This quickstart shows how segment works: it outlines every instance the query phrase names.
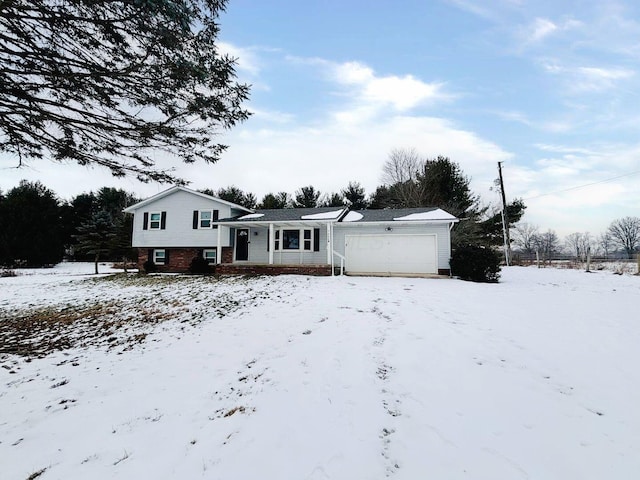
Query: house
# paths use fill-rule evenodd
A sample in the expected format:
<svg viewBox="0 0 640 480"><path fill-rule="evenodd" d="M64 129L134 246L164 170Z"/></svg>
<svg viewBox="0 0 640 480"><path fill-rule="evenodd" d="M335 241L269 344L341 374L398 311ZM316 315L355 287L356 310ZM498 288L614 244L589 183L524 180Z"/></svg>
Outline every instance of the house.
<svg viewBox="0 0 640 480"><path fill-rule="evenodd" d="M218 273L295 273L330 275L340 266L340 272L351 274L405 275L450 274L450 230L458 219L437 207L351 211L345 207L270 209L253 210L181 187L174 187L124 210L134 214L132 246L138 248L140 267L149 257L158 265L160 271L186 271L193 257L199 255L216 264Z"/></svg>

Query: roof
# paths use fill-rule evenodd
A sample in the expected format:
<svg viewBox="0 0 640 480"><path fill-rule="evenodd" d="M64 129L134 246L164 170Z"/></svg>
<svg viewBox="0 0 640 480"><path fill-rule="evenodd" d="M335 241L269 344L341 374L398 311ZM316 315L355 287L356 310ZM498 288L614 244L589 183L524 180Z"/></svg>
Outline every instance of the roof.
<svg viewBox="0 0 640 480"><path fill-rule="evenodd" d="M456 217L441 209L436 207L419 207L417 208L366 210L352 211L341 220L341 223L347 224L352 223L376 223L395 222L422 223L445 222L458 222Z"/></svg>
<svg viewBox="0 0 640 480"><path fill-rule="evenodd" d="M431 223L449 223L459 221L456 217L437 207L430 207L372 210L348 211L348 207L322 207L318 208L258 209L251 213L226 219L221 219L216 223L223 224L246 225L256 225L274 223L319 223L338 222L342 225L352 225L370 223L414 223L418 224Z"/></svg>
<svg viewBox="0 0 640 480"><path fill-rule="evenodd" d="M230 206L232 208L248 212L252 212L252 210L240 205L215 197L180 186L174 186L133 205L126 208L123 211L127 213L131 213L140 208L172 194L178 191L182 191L188 193L210 200Z"/></svg>
<svg viewBox="0 0 640 480"><path fill-rule="evenodd" d="M349 210L345 207L320 207L316 208L296 208L274 209L257 209L252 213L227 219L221 219L216 223L229 223L234 222L259 223L304 222L319 222L338 221Z"/></svg>

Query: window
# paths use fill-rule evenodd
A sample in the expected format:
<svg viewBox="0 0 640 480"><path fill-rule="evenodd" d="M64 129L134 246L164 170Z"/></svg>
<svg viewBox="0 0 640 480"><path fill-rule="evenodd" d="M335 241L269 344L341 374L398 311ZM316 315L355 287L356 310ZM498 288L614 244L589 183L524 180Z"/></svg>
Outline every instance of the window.
<svg viewBox="0 0 640 480"><path fill-rule="evenodd" d="M306 229L305 231L304 229L304 250L306 250L310 251L312 248L311 234L311 230Z"/></svg>
<svg viewBox="0 0 640 480"><path fill-rule="evenodd" d="M286 229L282 230L276 230L275 233L274 246L276 251L280 250L309 251L313 251L313 237L311 229Z"/></svg>
<svg viewBox="0 0 640 480"><path fill-rule="evenodd" d="M193 229L217 229L219 226L212 224L218 221L219 217L219 210L193 210Z"/></svg>
<svg viewBox="0 0 640 480"><path fill-rule="evenodd" d="M160 212L156 212L154 213L150 213L149 218L149 229L161 229L161 214Z"/></svg>
<svg viewBox="0 0 640 480"><path fill-rule="evenodd" d="M153 262L157 265L165 265L166 253L167 252L163 249L157 249L153 251Z"/></svg>
<svg viewBox="0 0 640 480"><path fill-rule="evenodd" d="M300 230L283 230L282 239L282 250L300 250Z"/></svg>
<svg viewBox="0 0 640 480"><path fill-rule="evenodd" d="M209 265L215 264L216 262L217 255L216 254L216 250L214 249L207 249L203 250L203 256Z"/></svg>
<svg viewBox="0 0 640 480"><path fill-rule="evenodd" d="M143 224L142 226L143 230L165 230L166 226L166 212L164 211L162 212L144 212L143 217Z"/></svg>
<svg viewBox="0 0 640 480"><path fill-rule="evenodd" d="M212 211L200 211L199 214L199 227L202 228L211 228Z"/></svg>

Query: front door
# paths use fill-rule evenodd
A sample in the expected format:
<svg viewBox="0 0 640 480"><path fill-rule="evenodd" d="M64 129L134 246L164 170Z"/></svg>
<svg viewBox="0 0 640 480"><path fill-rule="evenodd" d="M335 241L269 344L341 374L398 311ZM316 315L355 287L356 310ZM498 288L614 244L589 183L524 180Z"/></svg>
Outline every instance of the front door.
<svg viewBox="0 0 640 480"><path fill-rule="evenodd" d="M248 261L249 229L244 228L236 230L235 253L235 261Z"/></svg>

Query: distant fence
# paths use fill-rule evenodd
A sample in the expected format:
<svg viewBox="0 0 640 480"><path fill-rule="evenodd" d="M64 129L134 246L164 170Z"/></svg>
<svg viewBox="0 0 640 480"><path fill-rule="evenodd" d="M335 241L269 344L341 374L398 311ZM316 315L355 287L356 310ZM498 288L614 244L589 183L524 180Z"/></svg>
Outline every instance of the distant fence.
<svg viewBox="0 0 640 480"><path fill-rule="evenodd" d="M587 269L587 260L583 258L565 254L555 254L548 257L541 255L537 259L535 253L531 254L519 252L512 253L511 265L537 265L541 267L548 267L578 269ZM625 254L599 255L591 257L589 267L590 270L609 270L619 273L636 273L640 272L640 263L639 254L635 253L629 259Z"/></svg>

